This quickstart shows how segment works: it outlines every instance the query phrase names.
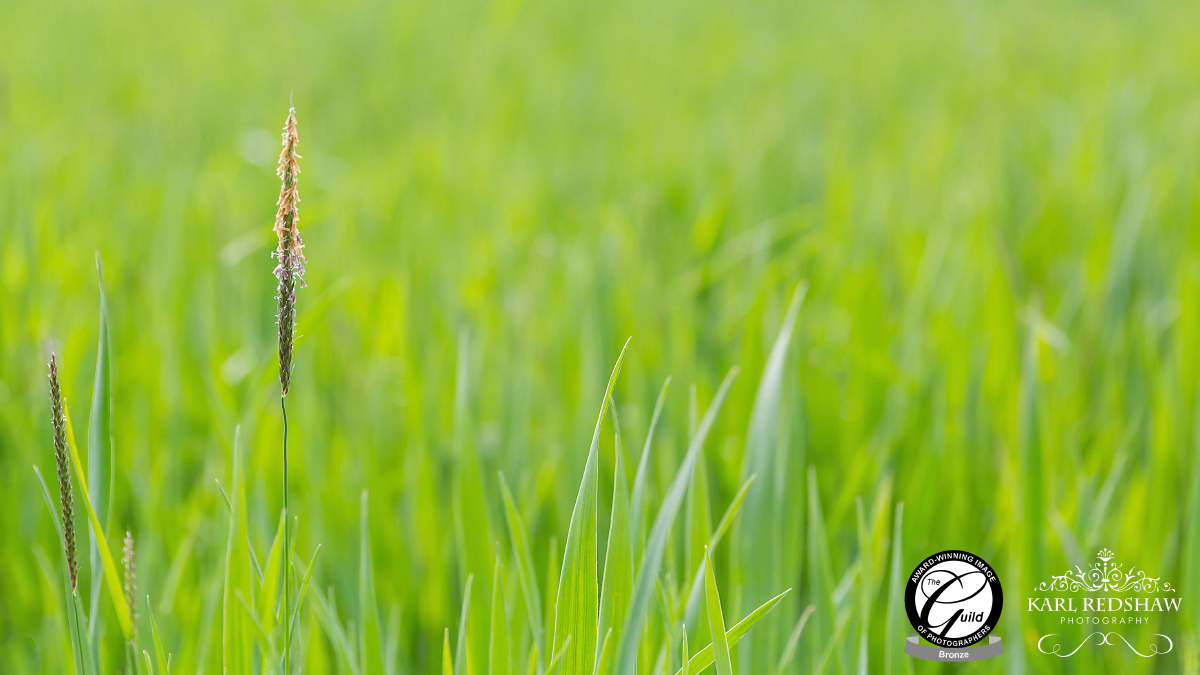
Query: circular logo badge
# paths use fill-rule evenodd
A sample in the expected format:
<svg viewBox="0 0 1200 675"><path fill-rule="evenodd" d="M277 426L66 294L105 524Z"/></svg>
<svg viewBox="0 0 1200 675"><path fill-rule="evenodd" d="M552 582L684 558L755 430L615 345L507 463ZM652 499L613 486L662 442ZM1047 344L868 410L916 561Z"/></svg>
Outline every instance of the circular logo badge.
<svg viewBox="0 0 1200 675"><path fill-rule="evenodd" d="M937 646L947 648L963 648L983 640L993 629L1000 619L1003 602L1003 594L1000 582L993 568L978 555L958 550L950 550L934 554L920 563L911 574L906 588L905 603L910 622L920 637Z"/></svg>

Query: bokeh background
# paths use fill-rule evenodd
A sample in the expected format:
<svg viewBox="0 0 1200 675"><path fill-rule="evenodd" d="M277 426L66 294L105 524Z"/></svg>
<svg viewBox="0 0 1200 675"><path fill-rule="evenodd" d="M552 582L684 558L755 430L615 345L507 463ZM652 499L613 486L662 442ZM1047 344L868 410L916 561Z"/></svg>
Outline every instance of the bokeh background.
<svg viewBox="0 0 1200 675"><path fill-rule="evenodd" d="M280 126L294 98L301 142L301 226L309 262L291 397L292 499L302 557L323 545L314 580L346 618L357 616L360 494L368 489L378 602L395 641L394 673L437 673L443 628L456 625L464 577L452 515L455 447L471 446L481 466L483 511L471 517L511 556L496 473L503 471L521 506L542 579L554 536L562 546L607 376L626 338L633 336L614 397L631 478L661 383L673 377L651 461L651 502L660 497L686 450L691 408L702 412L730 367L742 369L705 448L706 505L714 524L740 486L754 396L794 289L808 285L784 368L764 511L777 535L739 549L744 524L714 554L731 621L784 587L795 589L739 650L740 672L775 663L800 612L812 602L829 615L807 629L834 646L827 672L852 672L865 648L871 673L887 672L1197 673L1200 589L1200 461L1197 457L1200 143L1200 5L1178 2L779 1L355 0L344 2L3 2L0 11L0 672L64 673L70 662L54 531L30 465L53 472L45 355L56 350L78 435L85 438L99 331L98 253L103 262L113 347L114 537L129 527L139 539L138 573L178 673L220 673L220 587L228 516L216 480L228 487L235 426L245 443L250 541L264 557L281 505L272 236ZM1004 657L964 667L900 660L902 626L887 625L887 565L898 537L903 571L943 548L974 550L996 566L1006 589ZM1070 660L1038 654L1037 637L1059 629L1022 607L1031 587L1101 549L1178 585L1185 609L1127 632L1138 645L1160 632L1176 639L1171 654L1142 660L1121 647L1089 648ZM339 672L321 621L305 612L306 673ZM814 499L828 533L830 583L810 564ZM677 526L663 578L684 577L695 543ZM612 490L614 439L607 422L601 447L601 514ZM876 552L866 568L857 533L856 498L861 496ZM102 655L107 673L125 666L112 614ZM818 642L804 637L786 673L810 673ZM905 503L901 538L893 527L896 502Z"/></svg>

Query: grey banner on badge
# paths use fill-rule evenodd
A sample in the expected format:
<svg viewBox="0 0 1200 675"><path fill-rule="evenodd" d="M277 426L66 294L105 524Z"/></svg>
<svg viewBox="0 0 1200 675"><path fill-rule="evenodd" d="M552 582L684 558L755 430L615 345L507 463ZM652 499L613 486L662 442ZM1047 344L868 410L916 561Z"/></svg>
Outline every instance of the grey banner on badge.
<svg viewBox="0 0 1200 675"><path fill-rule="evenodd" d="M987 644L958 649L952 649L920 645L918 635L913 635L906 639L904 654L925 660L949 662L972 661L982 660L996 656L1003 652L1002 642L1000 637L993 635L989 636Z"/></svg>

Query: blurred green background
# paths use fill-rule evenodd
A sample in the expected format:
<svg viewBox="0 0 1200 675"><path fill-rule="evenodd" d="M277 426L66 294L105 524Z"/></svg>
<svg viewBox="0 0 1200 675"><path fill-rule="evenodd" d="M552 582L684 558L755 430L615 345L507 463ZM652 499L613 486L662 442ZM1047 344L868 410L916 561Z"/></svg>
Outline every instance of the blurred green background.
<svg viewBox="0 0 1200 675"><path fill-rule="evenodd" d="M2 673L63 673L70 663L60 583L46 569L58 546L30 464L54 472L44 360L55 349L78 435L85 438L100 316L95 252L103 259L114 354L115 528L138 536L139 591L150 595L177 672L220 673L220 585L228 515L215 480L228 488L235 425L245 439L251 542L264 557L281 505L272 236L280 129L293 96L299 121L301 222L309 262L290 408L292 501L303 559L322 543L315 584L334 591L342 616L357 615L359 493L368 488L380 612L396 607L397 673L437 673L443 628L456 624L463 586L451 509L455 424L479 457L490 537L510 556L496 472L503 471L521 506L542 579L553 536L562 545L608 372L627 336L633 337L615 397L631 479L662 380L674 378L652 455L651 501L662 495L686 448L692 384L701 413L729 367L742 368L706 447L709 510L715 523L739 487L754 396L794 288L809 285L786 360L774 471L755 485L771 493L770 579L754 576L753 556L727 544L713 552L732 621L784 587L795 589L738 654L745 675L755 657L773 665L804 606L826 601L851 613L827 672L850 671L857 658L862 612L844 591L859 582L855 498L862 496L876 541L868 672L880 672L890 651L898 672L1196 673L1200 659L1200 488L1196 437L1200 279L1200 7L1193 3L626 1L520 0L152 3L0 2L0 647ZM966 665L900 662L902 625L885 630L892 513L904 501L901 576L932 552L961 547L997 566L1006 592L1003 658ZM1063 660L1036 652L1037 637L1058 627L1023 610L1028 589L1102 548L1181 587L1184 609L1126 633L1140 645L1158 632L1176 639L1172 653L1149 660L1109 646ZM826 524L835 590L814 591L807 545L813 495ZM338 672L327 635L305 614L306 673ZM601 542L614 470L611 425L601 447ZM688 542L679 526L664 574L686 576ZM124 668L119 634L108 617L104 672ZM813 645L805 638L787 672L810 673ZM461 366L465 414L455 417L455 380Z"/></svg>

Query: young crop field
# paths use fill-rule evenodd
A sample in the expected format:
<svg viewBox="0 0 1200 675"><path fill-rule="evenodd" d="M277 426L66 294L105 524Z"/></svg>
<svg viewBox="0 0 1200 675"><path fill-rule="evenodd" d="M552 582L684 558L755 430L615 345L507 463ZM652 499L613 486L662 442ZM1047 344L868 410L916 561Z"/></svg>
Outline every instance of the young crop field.
<svg viewBox="0 0 1200 675"><path fill-rule="evenodd" d="M649 675L1200 674L1200 39L1200 4L1177 2L650 0L349 0L344 2L0 1L0 675ZM956 621L985 624L993 639L934 656ZM963 603L938 635L910 638L949 604Z"/></svg>

